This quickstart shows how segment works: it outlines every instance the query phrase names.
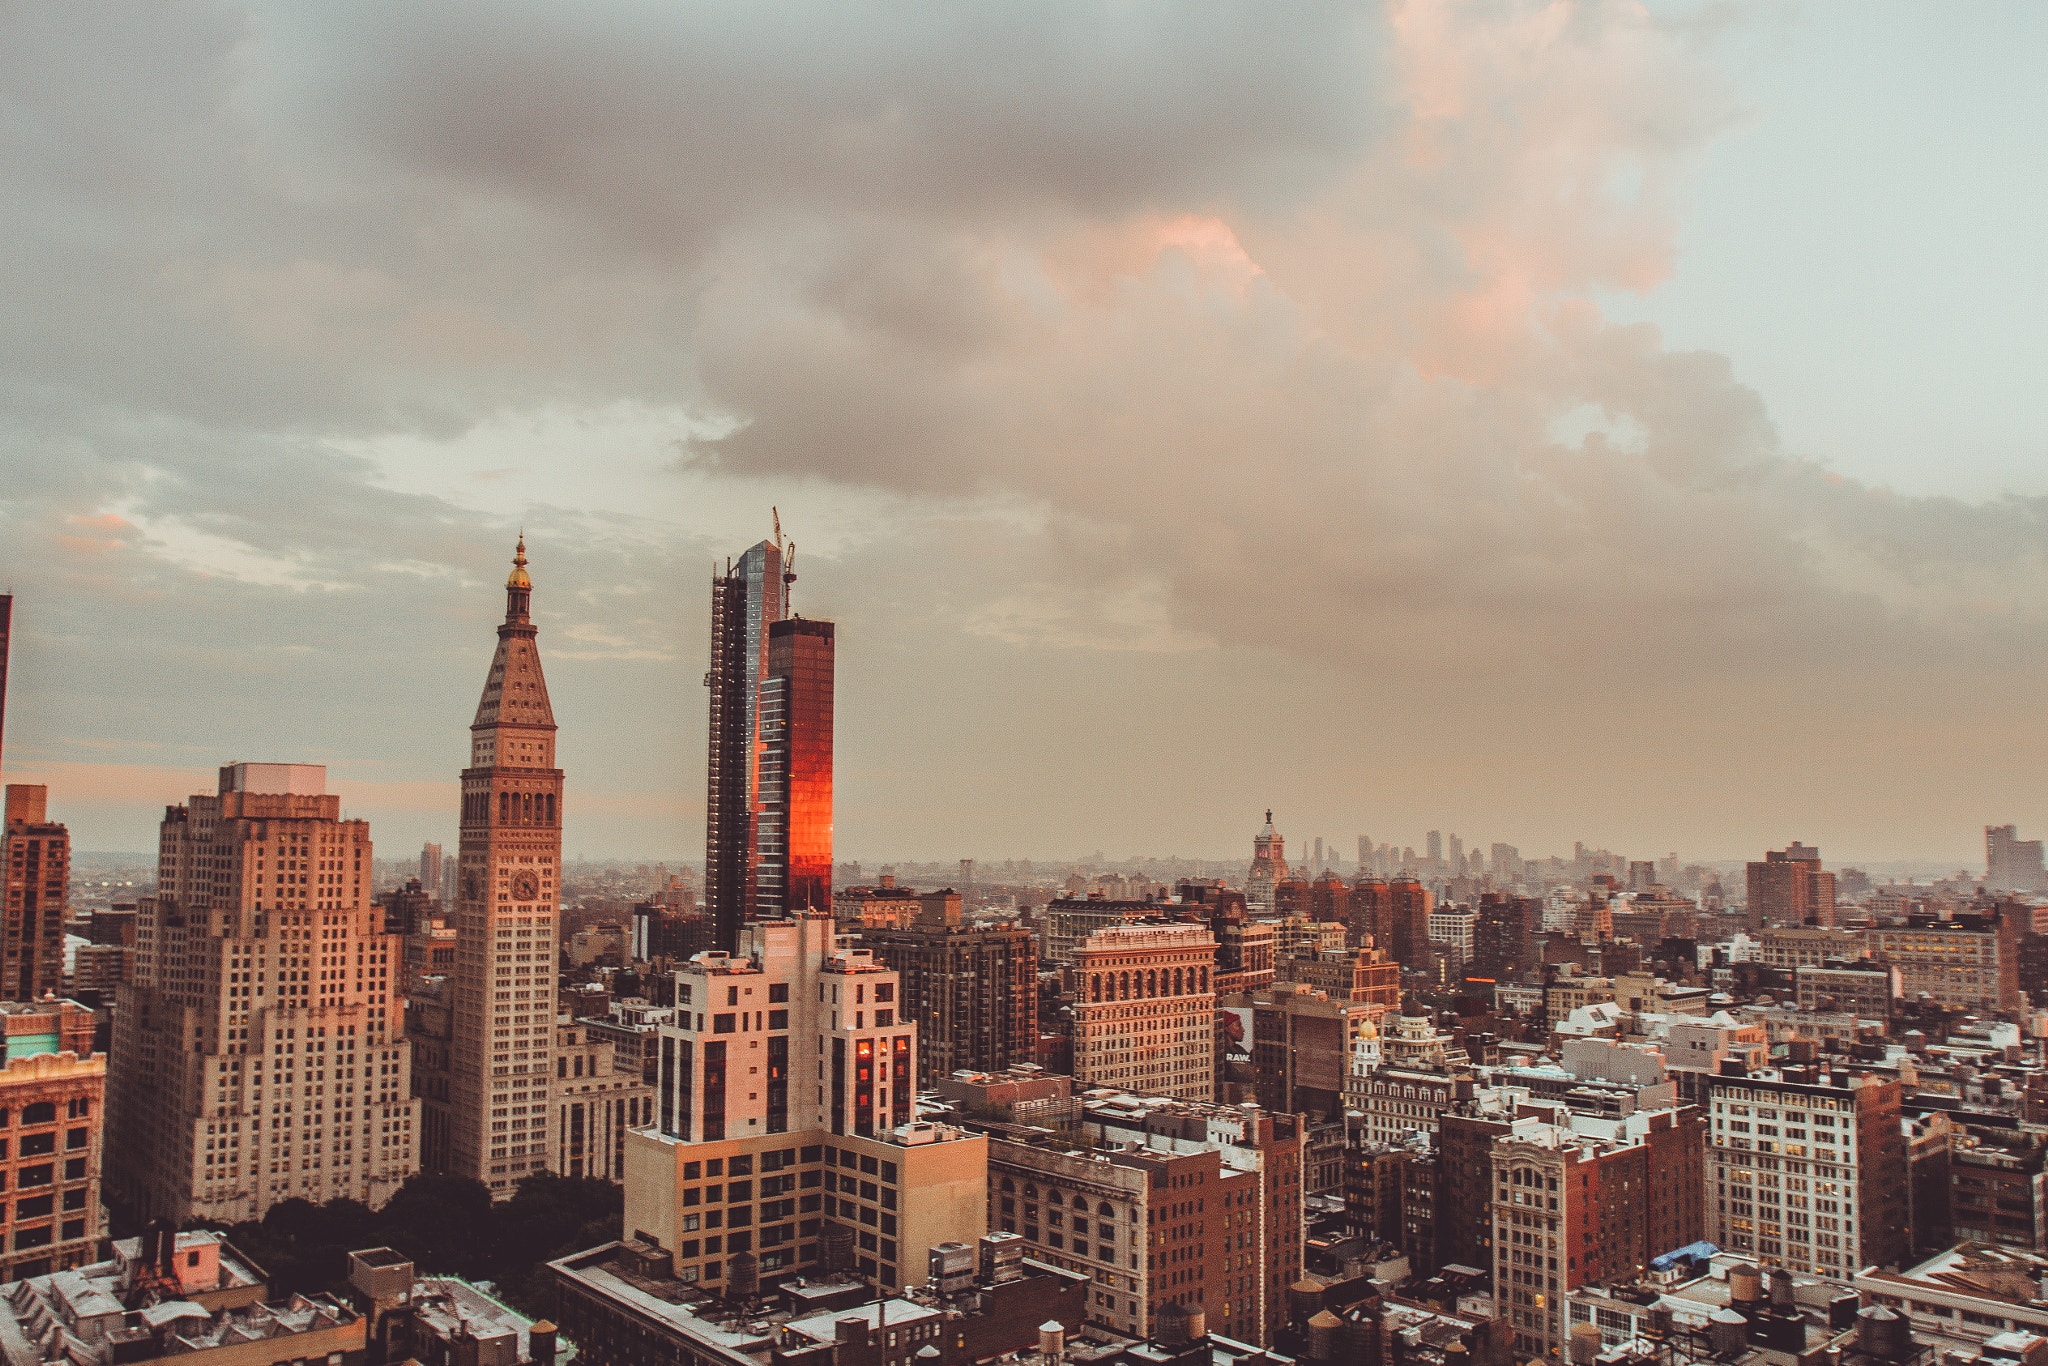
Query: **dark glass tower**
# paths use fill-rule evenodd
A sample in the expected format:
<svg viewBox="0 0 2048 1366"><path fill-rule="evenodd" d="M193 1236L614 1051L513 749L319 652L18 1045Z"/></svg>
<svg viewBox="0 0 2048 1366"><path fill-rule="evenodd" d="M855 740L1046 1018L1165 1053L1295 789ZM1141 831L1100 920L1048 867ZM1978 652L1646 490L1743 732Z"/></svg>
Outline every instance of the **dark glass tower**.
<svg viewBox="0 0 2048 1366"><path fill-rule="evenodd" d="M783 587L782 550L771 541L754 545L712 583L711 659L704 681L710 690L707 777L707 813L704 902L714 924L717 949L736 952L740 925L752 916L755 883L753 875L758 782L757 711L766 670L769 628L782 617Z"/></svg>
<svg viewBox="0 0 2048 1366"><path fill-rule="evenodd" d="M12 595L0 595L0 735L4 733L6 680L11 628Z"/></svg>
<svg viewBox="0 0 2048 1366"><path fill-rule="evenodd" d="M754 901L757 916L772 917L803 909L828 910L831 904L834 669L835 628L831 623L789 617L770 626L767 671L759 691L759 799L756 817Z"/></svg>

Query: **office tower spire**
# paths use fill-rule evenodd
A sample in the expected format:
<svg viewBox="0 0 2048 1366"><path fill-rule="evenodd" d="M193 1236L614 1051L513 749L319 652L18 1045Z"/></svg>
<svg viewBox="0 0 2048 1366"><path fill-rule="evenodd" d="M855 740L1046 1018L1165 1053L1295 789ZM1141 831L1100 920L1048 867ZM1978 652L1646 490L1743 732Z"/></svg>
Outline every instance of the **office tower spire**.
<svg viewBox="0 0 2048 1366"><path fill-rule="evenodd" d="M553 1075L555 988L563 775L555 763L556 731L530 613L532 590L522 535L506 585L507 606L496 649L471 728L471 763L462 775L458 885L453 917L457 933L456 969L438 1009L422 1008L414 1028L417 1048L446 1058L445 1074L428 1078L422 1154L426 1170L483 1180L497 1197L508 1197L520 1177L546 1169L552 1146L548 1089Z"/></svg>

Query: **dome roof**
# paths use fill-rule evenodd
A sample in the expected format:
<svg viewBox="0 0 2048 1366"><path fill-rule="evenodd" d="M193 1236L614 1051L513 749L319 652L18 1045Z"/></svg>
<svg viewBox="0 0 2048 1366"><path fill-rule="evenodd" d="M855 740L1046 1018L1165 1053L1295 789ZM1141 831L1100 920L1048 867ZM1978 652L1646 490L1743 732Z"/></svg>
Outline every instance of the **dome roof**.
<svg viewBox="0 0 2048 1366"><path fill-rule="evenodd" d="M532 584L526 568L527 563L524 551L523 531L519 538L513 563L514 567L507 581L507 588L531 589Z"/></svg>

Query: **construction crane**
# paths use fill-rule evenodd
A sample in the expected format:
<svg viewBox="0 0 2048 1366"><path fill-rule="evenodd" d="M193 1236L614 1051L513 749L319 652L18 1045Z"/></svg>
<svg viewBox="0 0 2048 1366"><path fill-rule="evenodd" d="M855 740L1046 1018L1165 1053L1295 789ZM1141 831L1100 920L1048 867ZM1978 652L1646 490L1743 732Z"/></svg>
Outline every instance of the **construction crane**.
<svg viewBox="0 0 2048 1366"><path fill-rule="evenodd" d="M788 542L786 548L779 520L779 509L771 505L774 541L783 570L782 577L783 582L780 615L785 618L791 615L791 589L797 578L793 568L796 547L793 541Z"/></svg>

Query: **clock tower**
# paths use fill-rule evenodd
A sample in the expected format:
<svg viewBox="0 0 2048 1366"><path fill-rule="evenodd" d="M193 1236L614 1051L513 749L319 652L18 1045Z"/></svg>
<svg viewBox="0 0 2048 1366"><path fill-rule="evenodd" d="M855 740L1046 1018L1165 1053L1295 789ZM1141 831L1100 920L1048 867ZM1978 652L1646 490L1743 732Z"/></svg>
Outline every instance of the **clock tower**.
<svg viewBox="0 0 2048 1366"><path fill-rule="evenodd" d="M429 1095L422 1152L426 1170L480 1179L497 1198L509 1198L521 1177L547 1169L554 1147L551 1124L563 774L555 765L556 731L529 610L532 591L522 535L506 585L508 607L471 732L470 766L461 774L461 837L453 922L457 931L455 971L445 984L447 1066L432 1080L442 1095Z"/></svg>

